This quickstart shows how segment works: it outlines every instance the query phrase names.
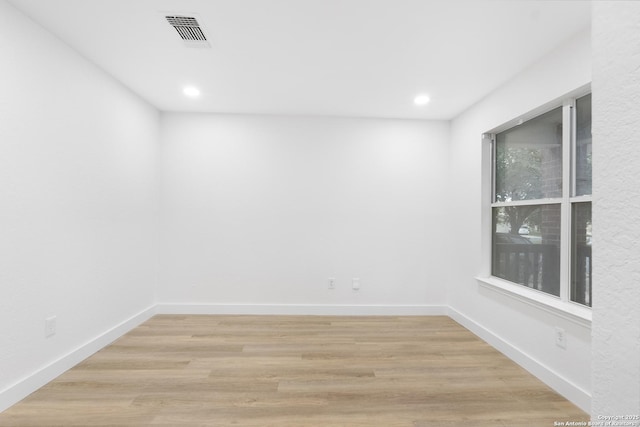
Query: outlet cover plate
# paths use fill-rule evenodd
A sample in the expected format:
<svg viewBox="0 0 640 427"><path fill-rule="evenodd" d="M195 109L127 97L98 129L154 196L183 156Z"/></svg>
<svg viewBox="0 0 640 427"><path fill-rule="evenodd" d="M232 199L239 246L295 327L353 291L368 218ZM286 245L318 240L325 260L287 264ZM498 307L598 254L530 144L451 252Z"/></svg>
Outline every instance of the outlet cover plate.
<svg viewBox="0 0 640 427"><path fill-rule="evenodd" d="M57 318L56 316L52 316L45 319L45 338L48 338L56 334L56 328Z"/></svg>
<svg viewBox="0 0 640 427"><path fill-rule="evenodd" d="M562 349L566 349L566 332L563 328L556 327L555 333L556 341L556 345Z"/></svg>

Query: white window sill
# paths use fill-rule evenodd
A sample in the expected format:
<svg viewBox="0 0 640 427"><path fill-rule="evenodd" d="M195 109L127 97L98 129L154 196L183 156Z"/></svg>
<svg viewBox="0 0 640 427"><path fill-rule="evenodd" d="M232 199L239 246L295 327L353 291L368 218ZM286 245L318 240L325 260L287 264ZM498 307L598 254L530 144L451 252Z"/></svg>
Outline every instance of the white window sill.
<svg viewBox="0 0 640 427"><path fill-rule="evenodd" d="M556 297L536 290L504 280L491 276L493 277L475 277L481 287L503 294L525 303L586 327L591 327L592 314L591 309L576 303L563 301Z"/></svg>

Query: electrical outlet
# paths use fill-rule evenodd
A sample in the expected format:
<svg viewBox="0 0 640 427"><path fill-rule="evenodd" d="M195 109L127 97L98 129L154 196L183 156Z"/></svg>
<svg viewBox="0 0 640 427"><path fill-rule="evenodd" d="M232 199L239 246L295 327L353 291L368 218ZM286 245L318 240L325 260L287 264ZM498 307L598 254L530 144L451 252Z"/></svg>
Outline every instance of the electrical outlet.
<svg viewBox="0 0 640 427"><path fill-rule="evenodd" d="M46 338L50 337L56 334L56 322L57 318L56 316L52 316L45 319L45 338Z"/></svg>
<svg viewBox="0 0 640 427"><path fill-rule="evenodd" d="M555 335L556 345L562 349L566 349L566 333L564 329L557 327L556 326Z"/></svg>
<svg viewBox="0 0 640 427"><path fill-rule="evenodd" d="M336 279L334 278L329 278L328 281L328 289L335 289L335 285Z"/></svg>
<svg viewBox="0 0 640 427"><path fill-rule="evenodd" d="M353 278L352 281L352 289L357 291L358 290L360 289L360 278Z"/></svg>

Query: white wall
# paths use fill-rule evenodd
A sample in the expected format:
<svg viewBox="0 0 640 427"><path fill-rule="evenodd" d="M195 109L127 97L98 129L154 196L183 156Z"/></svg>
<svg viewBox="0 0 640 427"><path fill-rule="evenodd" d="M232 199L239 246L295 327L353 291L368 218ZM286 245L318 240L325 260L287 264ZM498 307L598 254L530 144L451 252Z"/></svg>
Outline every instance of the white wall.
<svg viewBox="0 0 640 427"><path fill-rule="evenodd" d="M637 220L640 210L640 188L637 183L640 172L640 153L638 142L640 131L640 23L640 2L593 2L593 74L594 190L593 220L595 241L594 250L594 282L599 285L594 288L593 331L593 400L592 415L595 422L599 416L640 415L640 228Z"/></svg>
<svg viewBox="0 0 640 427"><path fill-rule="evenodd" d="M590 376L590 325L569 320L496 291L482 287L473 277L489 273L489 256L482 242L482 228L489 229L488 212L489 194L483 195L483 176L482 161L483 155L481 134L530 111L590 82L590 32L585 31L567 42L461 115L452 122L451 163L449 179L453 184L449 191L452 196L449 202L451 221L457 226L451 240L455 248L457 263L448 276L449 300L454 318L470 328L586 410L589 410ZM565 328L567 335L567 349L563 350L555 345L555 327Z"/></svg>
<svg viewBox="0 0 640 427"><path fill-rule="evenodd" d="M177 114L164 114L161 121L162 218L163 241L158 299L160 303L199 305L199 312L219 312L227 304L236 312L244 307L250 312L355 313L363 306L417 306L420 313L424 306L442 306L446 303L444 282L449 272L448 255L442 248L456 231L445 226L448 213L445 201L449 130L446 122ZM351 278L361 278L361 291L351 290ZM326 289L329 276L337 279L335 291ZM289 312L282 306L294 306Z"/></svg>
<svg viewBox="0 0 640 427"><path fill-rule="evenodd" d="M157 259L155 248L157 195L156 162L158 113L97 68L6 3L0 1L0 51L3 57L0 72L0 350L0 411L66 368L54 362L104 334L152 305ZM44 318L57 315L57 334L47 340L44 336Z"/></svg>

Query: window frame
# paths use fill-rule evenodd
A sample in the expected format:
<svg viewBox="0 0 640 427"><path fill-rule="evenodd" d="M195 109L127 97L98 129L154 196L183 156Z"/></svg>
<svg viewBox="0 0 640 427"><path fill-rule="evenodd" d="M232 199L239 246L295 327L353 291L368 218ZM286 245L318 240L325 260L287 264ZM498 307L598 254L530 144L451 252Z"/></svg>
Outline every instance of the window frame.
<svg viewBox="0 0 640 427"><path fill-rule="evenodd" d="M592 93L590 85L586 85L567 94L515 118L486 132L482 136L482 227L482 271L476 278L481 287L515 298L523 302L564 317L581 324L590 324L592 316L591 307L571 301L572 209L575 203L592 202L592 195L574 196L576 185L575 175L576 171L576 99ZM492 275L492 209L497 207L539 204L559 204L561 209L560 274L560 295L556 296L548 293L497 277ZM510 129L548 112L562 106L563 125L562 134L562 197L527 200L511 202L496 202L495 191L496 178L495 165L496 134Z"/></svg>

